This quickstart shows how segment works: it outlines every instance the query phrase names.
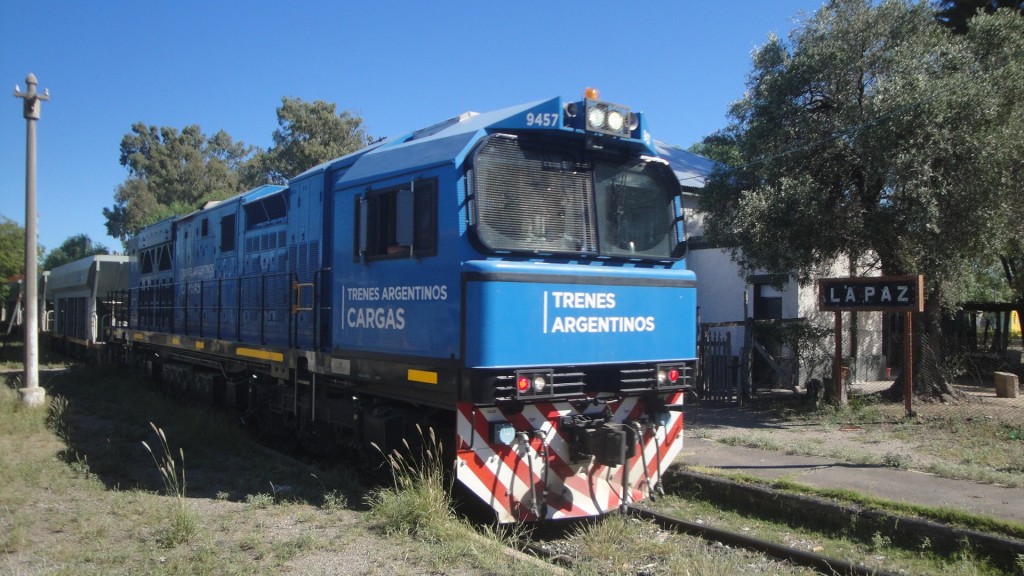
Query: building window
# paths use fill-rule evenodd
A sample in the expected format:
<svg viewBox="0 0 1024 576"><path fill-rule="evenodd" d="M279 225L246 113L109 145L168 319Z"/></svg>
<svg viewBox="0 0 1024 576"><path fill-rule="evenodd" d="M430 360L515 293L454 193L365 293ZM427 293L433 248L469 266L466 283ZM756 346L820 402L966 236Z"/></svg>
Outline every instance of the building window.
<svg viewBox="0 0 1024 576"><path fill-rule="evenodd" d="M754 288L753 317L758 320L783 319L782 300L782 291L776 289L769 284L756 284Z"/></svg>

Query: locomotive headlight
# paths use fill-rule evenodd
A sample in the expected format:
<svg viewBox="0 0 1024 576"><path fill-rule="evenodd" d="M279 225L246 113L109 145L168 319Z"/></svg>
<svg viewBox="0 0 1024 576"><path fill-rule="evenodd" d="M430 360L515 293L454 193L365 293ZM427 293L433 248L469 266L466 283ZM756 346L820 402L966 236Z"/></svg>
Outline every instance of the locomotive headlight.
<svg viewBox="0 0 1024 576"><path fill-rule="evenodd" d="M606 102L588 99L584 101L586 130L615 136L628 137L633 129L632 124L638 121L637 117L626 107Z"/></svg>
<svg viewBox="0 0 1024 576"><path fill-rule="evenodd" d="M606 118L607 127L611 130L617 132L621 131L625 122L623 115L619 110L612 110L608 111Z"/></svg>
<svg viewBox="0 0 1024 576"><path fill-rule="evenodd" d="M547 385L546 378L542 375L536 375L533 380L533 388L535 393L543 393Z"/></svg>

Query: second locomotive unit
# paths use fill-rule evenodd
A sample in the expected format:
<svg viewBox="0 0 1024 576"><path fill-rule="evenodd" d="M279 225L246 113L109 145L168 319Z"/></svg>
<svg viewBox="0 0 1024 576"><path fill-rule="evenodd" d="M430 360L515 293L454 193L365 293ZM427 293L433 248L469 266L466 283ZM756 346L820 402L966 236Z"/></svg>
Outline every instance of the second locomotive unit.
<svg viewBox="0 0 1024 576"><path fill-rule="evenodd" d="M317 166L280 186L264 186L187 215L152 225L130 240L130 314L124 336L130 356L188 393L241 409L314 442L396 447L420 425L433 427L453 450L456 479L492 508L501 523L595 516L650 496L683 444L682 399L696 367L696 276L686 269L680 186L668 164L658 157L641 114L590 95L579 101L544 100L483 114L468 113Z"/></svg>

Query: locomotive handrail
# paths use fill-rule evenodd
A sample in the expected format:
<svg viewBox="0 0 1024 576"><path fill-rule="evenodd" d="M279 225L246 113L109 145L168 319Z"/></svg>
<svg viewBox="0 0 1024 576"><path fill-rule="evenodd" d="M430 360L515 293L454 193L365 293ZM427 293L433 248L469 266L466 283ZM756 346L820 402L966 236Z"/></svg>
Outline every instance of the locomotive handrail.
<svg viewBox="0 0 1024 576"><path fill-rule="evenodd" d="M221 322L222 324L222 316L221 311L223 303L223 278L217 278L217 299L216 308L217 312L216 317L216 336L219 340L222 335Z"/></svg>
<svg viewBox="0 0 1024 576"><path fill-rule="evenodd" d="M261 273L260 278L259 316L260 320L260 344L262 345L266 344L265 329L265 308L266 286L266 275Z"/></svg>
<svg viewBox="0 0 1024 576"><path fill-rule="evenodd" d="M290 282L291 292L294 292L294 298L290 298L290 312L288 315L288 344L289 348L296 348L298 341L298 322L296 316L298 312L298 279L297 272L290 272Z"/></svg>
<svg viewBox="0 0 1024 576"><path fill-rule="evenodd" d="M234 340L239 341L241 340L241 327L242 305L241 289L242 277L238 276L236 279L236 285L235 300L236 304L235 317L235 331Z"/></svg>
<svg viewBox="0 0 1024 576"><path fill-rule="evenodd" d="M310 282L303 283L293 280L292 282L292 286L294 298L292 304L292 314L302 311L312 311L314 307L305 307L301 306L301 296L303 288L314 288L314 283ZM297 277L298 276L293 273L293 276Z"/></svg>
<svg viewBox="0 0 1024 576"><path fill-rule="evenodd" d="M313 316L314 327L313 336L313 349L320 350L322 341L321 338L321 316L324 310L321 303L322 293L321 289L323 273L332 271L330 267L317 269L314 273L314 306L315 310Z"/></svg>
<svg viewBox="0 0 1024 576"><path fill-rule="evenodd" d="M206 282L200 280L199 293L199 337L205 337L205 324L204 320L205 304L205 288Z"/></svg>

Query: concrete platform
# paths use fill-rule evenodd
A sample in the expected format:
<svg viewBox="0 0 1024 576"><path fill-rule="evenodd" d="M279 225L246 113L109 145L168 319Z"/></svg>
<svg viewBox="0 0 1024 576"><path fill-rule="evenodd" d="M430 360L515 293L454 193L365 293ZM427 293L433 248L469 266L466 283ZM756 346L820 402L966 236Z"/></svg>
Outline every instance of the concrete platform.
<svg viewBox="0 0 1024 576"><path fill-rule="evenodd" d="M686 438L683 452L675 461L685 466L699 466L746 474L771 480L784 478L817 488L828 489L844 489L891 501L959 510L981 516L996 518L1024 524L1024 489L1012 488L943 478L926 473L896 469L883 466L849 464L826 458L785 454L780 452L733 446L705 439Z"/></svg>

